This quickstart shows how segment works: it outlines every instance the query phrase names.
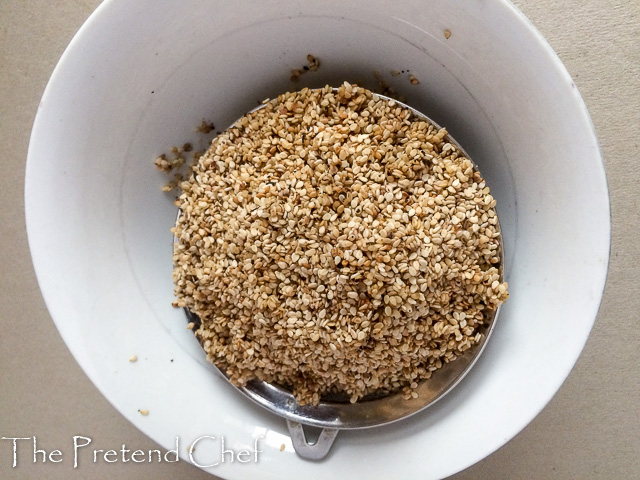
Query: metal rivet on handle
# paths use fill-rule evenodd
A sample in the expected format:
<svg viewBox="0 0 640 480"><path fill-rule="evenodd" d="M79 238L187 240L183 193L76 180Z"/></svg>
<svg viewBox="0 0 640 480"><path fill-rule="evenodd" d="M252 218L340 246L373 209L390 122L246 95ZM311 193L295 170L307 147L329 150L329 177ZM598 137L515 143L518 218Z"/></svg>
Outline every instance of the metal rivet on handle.
<svg viewBox="0 0 640 480"><path fill-rule="evenodd" d="M324 458L328 453L338 433L338 429L323 429L315 443L311 444L307 442L302 425L298 422L287 420L288 428L294 449L300 457L311 460L319 460Z"/></svg>

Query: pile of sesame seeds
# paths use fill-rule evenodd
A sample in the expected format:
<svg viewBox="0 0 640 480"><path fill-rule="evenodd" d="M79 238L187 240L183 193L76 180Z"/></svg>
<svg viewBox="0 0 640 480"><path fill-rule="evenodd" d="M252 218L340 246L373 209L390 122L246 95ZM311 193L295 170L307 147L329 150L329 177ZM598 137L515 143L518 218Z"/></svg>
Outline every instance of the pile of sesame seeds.
<svg viewBox="0 0 640 480"><path fill-rule="evenodd" d="M325 395L342 394L354 402L366 395L402 391L405 397L415 396L418 383L480 341L479 327L508 296L506 283L501 281L501 241L493 196L471 161L447 140L447 132L415 117L411 111L362 88L346 83L336 89L329 87L284 94L243 117L213 140L210 149L193 165L193 175L179 185L183 191L176 202L181 211L174 229L174 274L176 304L199 316L201 323L195 331L210 361L223 370L233 383L240 386L255 378L290 388L300 404L317 404Z"/></svg>

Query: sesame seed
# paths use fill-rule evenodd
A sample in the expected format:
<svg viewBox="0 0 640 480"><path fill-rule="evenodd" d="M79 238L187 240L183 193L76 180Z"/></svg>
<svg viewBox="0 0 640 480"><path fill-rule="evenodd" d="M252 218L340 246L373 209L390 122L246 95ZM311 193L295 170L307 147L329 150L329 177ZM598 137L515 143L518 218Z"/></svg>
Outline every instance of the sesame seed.
<svg viewBox="0 0 640 480"><path fill-rule="evenodd" d="M176 204L181 212L174 228L173 275L177 307L185 307L200 318L201 324L188 323L211 360L224 371L235 385L244 385L254 377L289 387L300 404L317 404L326 393L343 392L354 402L373 391L401 392L406 399L415 398L418 382L427 381L433 372L482 340L480 330L489 313L508 298L508 286L502 279L500 253L502 240L497 225L496 202L479 173L442 128L437 128L397 103L347 82L338 88L307 89L286 93L266 102L214 138L208 151L194 161L193 174L174 183L180 191ZM166 156L156 159L157 168L171 170L177 167ZM307 70L299 69L297 77L320 64L310 55ZM420 83L412 74L410 82Z"/></svg>

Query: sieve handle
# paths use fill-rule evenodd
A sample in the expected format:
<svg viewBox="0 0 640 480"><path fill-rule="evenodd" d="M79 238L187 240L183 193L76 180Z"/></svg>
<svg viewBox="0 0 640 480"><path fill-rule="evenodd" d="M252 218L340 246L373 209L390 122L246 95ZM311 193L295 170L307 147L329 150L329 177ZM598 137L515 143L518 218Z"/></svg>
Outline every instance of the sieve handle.
<svg viewBox="0 0 640 480"><path fill-rule="evenodd" d="M287 425L294 449L300 457L311 460L319 460L324 458L328 453L338 433L338 429L323 429L320 434L316 442L312 444L308 443L301 423L289 420L287 420Z"/></svg>

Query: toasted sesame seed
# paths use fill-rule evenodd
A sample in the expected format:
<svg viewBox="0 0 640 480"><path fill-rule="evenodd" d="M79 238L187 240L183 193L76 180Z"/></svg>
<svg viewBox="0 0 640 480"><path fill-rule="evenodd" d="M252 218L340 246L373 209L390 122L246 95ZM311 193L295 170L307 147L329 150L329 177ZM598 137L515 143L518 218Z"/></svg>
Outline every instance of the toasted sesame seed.
<svg viewBox="0 0 640 480"><path fill-rule="evenodd" d="M480 175L443 130L413 116L412 112L361 87L346 83L339 88L305 89L265 101L262 108L244 116L213 140L208 151L197 159L191 176L177 185L182 190L176 203L181 212L174 228L174 273L176 306L186 307L200 318L201 325L190 324L211 361L226 372L233 384L242 385L255 377L289 387L299 402L316 404L326 393L343 392L354 402L369 393L402 391L404 398L415 398L417 384L443 365L482 340L480 330L488 313L508 298L507 284L502 281L500 261L501 240L493 198ZM318 62L316 58L308 58L309 69Z"/></svg>

